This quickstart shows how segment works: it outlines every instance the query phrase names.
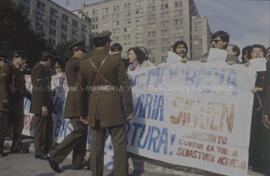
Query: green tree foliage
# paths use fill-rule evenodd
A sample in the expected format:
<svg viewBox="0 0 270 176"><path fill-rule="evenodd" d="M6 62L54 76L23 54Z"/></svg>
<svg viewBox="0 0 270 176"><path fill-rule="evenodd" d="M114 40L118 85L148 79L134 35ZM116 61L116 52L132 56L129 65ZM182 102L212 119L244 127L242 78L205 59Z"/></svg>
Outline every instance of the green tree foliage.
<svg viewBox="0 0 270 176"><path fill-rule="evenodd" d="M9 0L1 0L0 7L0 53L8 56L10 52L16 50L22 50L26 52L26 56L30 59L29 65L32 66L38 61L40 57L41 51L48 51L52 52L53 48L48 45L46 41L42 36L42 34L37 34L32 30L31 30L29 21L27 17L23 15L22 10Z"/></svg>
<svg viewBox="0 0 270 176"><path fill-rule="evenodd" d="M71 41L67 41L56 46L55 54L57 57L57 62L63 66L63 64L64 66L66 62L72 55L72 51L69 47L77 41L75 41L69 40Z"/></svg>

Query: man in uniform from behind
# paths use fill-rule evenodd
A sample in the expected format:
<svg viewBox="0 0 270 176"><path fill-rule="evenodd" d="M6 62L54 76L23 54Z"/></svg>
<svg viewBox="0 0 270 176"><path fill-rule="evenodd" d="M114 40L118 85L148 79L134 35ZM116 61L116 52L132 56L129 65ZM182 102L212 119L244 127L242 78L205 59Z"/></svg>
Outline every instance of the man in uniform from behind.
<svg viewBox="0 0 270 176"><path fill-rule="evenodd" d="M84 159L86 154L86 144L88 127L80 120L80 116L78 114L77 106L76 89L76 85L77 79L80 63L85 56L85 42L81 41L74 44L70 47L73 51L73 55L67 62L65 67L67 82L69 89L65 105L65 112L64 117L70 119L73 130L70 134L68 134L64 140L52 150L49 153L47 157L51 168L56 172L59 173L62 171L59 167L58 163L59 164L67 157L69 153L73 150L72 168L75 170L81 169L86 166L88 162Z"/></svg>
<svg viewBox="0 0 270 176"><path fill-rule="evenodd" d="M13 128L13 138L12 142L11 153L18 153L22 152L22 133L24 121L24 107L23 109L24 96L31 100L31 93L26 89L25 82L24 74L21 70L21 68L26 61L26 59L21 51L15 51L11 53L12 61L11 67L12 71L12 85L14 89L13 90L11 96L12 111L11 112L11 120Z"/></svg>
<svg viewBox="0 0 270 176"><path fill-rule="evenodd" d="M11 70L10 66L7 62L7 57L3 56L0 56L0 152L1 156L6 156L6 153L3 152L4 148L4 138L8 128L9 117L10 107L10 96L9 87L11 80Z"/></svg>
<svg viewBox="0 0 270 176"><path fill-rule="evenodd" d="M53 131L52 110L51 86L51 79L50 66L54 58L51 54L46 52L42 52L41 60L33 67L31 76L32 80L33 89L32 90L32 99L31 103L30 112L35 114L34 131L35 158L40 159L46 159L46 155L50 149L52 144Z"/></svg>
<svg viewBox="0 0 270 176"><path fill-rule="evenodd" d="M81 117L88 117L88 122L91 132L91 176L103 176L104 154L104 147L106 132L107 129L111 135L114 155L114 176L128 176L128 166L126 148L126 139L125 124L126 120L132 119L133 106L131 90L124 64L122 63L120 55L109 55L110 41L110 32L102 32L104 33L99 33L93 36L95 49L89 53L89 57L81 62L78 78L78 86L80 91L78 91L78 108L80 108L80 113ZM91 91L89 97L85 97L82 90L86 89ZM88 99L89 104L88 106L88 110L83 107L85 99ZM124 106L125 108L125 114L124 111Z"/></svg>

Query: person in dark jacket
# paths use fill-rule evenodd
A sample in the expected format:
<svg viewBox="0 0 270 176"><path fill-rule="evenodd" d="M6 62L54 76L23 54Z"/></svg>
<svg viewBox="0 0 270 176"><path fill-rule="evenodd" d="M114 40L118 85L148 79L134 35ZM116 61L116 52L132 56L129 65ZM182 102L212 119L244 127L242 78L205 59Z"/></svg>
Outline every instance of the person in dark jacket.
<svg viewBox="0 0 270 176"><path fill-rule="evenodd" d="M24 101L24 96L31 100L31 94L26 88L24 74L22 70L21 72L21 69L23 65L26 61L26 56L25 58L22 51L15 51L11 53L12 57L12 62L11 66L12 72L12 82L14 89L11 95L11 102L12 106L11 117L11 122L13 129L13 137L11 149L11 153L18 153L23 152L21 140L22 140L22 133L24 122L24 109L23 105Z"/></svg>
<svg viewBox="0 0 270 176"><path fill-rule="evenodd" d="M40 159L47 159L46 155L50 149L52 145L53 141L53 131L52 108L52 102L51 79L51 74L49 68L54 58L51 54L46 52L42 52L41 60L33 67L31 75L33 88L32 91L32 99L30 108L30 112L35 114L34 131L35 158Z"/></svg>

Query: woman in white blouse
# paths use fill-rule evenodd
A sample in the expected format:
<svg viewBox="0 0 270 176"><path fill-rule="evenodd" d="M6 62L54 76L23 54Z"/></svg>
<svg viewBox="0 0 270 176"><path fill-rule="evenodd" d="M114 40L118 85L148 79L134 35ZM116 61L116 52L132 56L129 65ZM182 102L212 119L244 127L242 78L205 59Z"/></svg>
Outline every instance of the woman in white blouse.
<svg viewBox="0 0 270 176"><path fill-rule="evenodd" d="M128 68L128 72L132 71L136 71L144 68L151 67L151 65L148 60L145 54L142 49L141 49L138 47L132 47L134 48L129 48L128 51L128 59L130 63L129 67Z"/></svg>

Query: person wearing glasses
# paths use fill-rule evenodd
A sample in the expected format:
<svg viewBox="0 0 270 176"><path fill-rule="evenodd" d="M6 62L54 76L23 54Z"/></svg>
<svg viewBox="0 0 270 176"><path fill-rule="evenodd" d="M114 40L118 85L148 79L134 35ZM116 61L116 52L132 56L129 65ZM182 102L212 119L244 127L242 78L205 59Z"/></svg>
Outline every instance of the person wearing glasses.
<svg viewBox="0 0 270 176"><path fill-rule="evenodd" d="M222 50L226 50L229 42L230 38L228 33L224 31L218 31L214 33L211 37L211 47L214 48L220 49ZM203 62L207 62L207 60L209 53L204 54L203 56L199 57L200 61Z"/></svg>

